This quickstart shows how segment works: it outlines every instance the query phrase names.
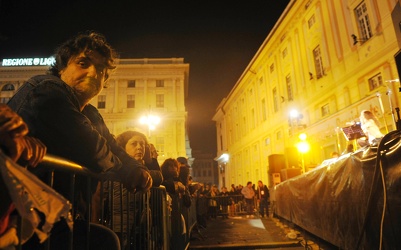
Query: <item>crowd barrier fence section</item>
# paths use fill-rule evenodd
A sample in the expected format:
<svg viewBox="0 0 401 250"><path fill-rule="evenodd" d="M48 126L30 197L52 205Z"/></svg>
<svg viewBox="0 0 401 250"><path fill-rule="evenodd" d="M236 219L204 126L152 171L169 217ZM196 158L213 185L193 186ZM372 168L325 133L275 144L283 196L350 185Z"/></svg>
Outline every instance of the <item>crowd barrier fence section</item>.
<svg viewBox="0 0 401 250"><path fill-rule="evenodd" d="M191 207L185 207L180 196L167 194L164 186L154 187L147 193L131 193L126 191L113 173L97 174L78 164L62 158L47 154L41 164L47 167L53 176L54 171L61 171L68 175L72 175L69 194L71 204L73 204L72 211L73 219L78 217L74 201L75 193L82 190L74 190L76 175L86 176L87 183L86 188L87 211L84 222L85 238L85 249L91 249L92 244L96 243L96 236L91 237L90 232L102 227L111 229L109 233L114 234L116 241L108 243L110 250L132 250L175 249L179 250L188 248L191 232L197 222L196 213L196 199L191 197ZM73 231L69 231L65 244L65 249L74 250L73 243L76 235ZM99 194L96 200L91 194L92 183L100 182L98 188ZM46 249L52 249L51 237L43 243ZM22 222L18 225L18 235L21 235ZM54 183L52 177L48 181L48 185L52 187ZM121 194L114 197L116 191ZM21 244L16 249L22 249Z"/></svg>

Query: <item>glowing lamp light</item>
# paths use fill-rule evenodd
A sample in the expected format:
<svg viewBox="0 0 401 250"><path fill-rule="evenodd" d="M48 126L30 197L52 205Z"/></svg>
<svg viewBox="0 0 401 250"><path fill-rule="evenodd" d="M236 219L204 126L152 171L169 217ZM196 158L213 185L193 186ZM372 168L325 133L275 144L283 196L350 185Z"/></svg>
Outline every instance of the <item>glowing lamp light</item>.
<svg viewBox="0 0 401 250"><path fill-rule="evenodd" d="M225 154L221 154L223 155L221 156L224 162L228 162L229 158L229 155L227 153L223 153Z"/></svg>
<svg viewBox="0 0 401 250"><path fill-rule="evenodd" d="M143 124L147 125L149 130L154 130L156 129L156 125L160 123L160 118L158 116L152 115L148 115L146 116L142 116L139 120L140 123Z"/></svg>
<svg viewBox="0 0 401 250"><path fill-rule="evenodd" d="M298 118L299 116L299 112L296 110L294 109L290 111L290 117L293 118Z"/></svg>
<svg viewBox="0 0 401 250"><path fill-rule="evenodd" d="M160 118L157 116L151 115L147 115L149 116L144 116L140 118L140 123L148 126L149 130L155 130L157 124L158 125L160 122Z"/></svg>
<svg viewBox="0 0 401 250"><path fill-rule="evenodd" d="M304 133L302 133L299 135L299 139L302 141L306 141L307 135Z"/></svg>
<svg viewBox="0 0 401 250"><path fill-rule="evenodd" d="M300 141L302 142L297 143L297 148L299 152L303 154L308 152L310 150L310 146L308 142L304 141Z"/></svg>

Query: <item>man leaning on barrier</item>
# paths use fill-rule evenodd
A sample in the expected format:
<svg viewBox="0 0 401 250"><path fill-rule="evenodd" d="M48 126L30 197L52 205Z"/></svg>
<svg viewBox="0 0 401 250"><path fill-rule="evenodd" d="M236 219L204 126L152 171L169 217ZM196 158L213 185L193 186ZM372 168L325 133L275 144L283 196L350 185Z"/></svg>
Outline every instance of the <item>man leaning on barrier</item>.
<svg viewBox="0 0 401 250"><path fill-rule="evenodd" d="M12 98L8 104L13 109L26 121L30 129L30 135L40 139L48 147L48 153L66 158L84 166L97 173L114 172L129 191L148 191L153 184L147 168L128 155L125 150L119 147L109 146L115 143L101 135L83 111L92 98L96 97L105 86L105 83L115 66L116 53L101 34L93 32L81 33L64 43L56 50L55 63L50 69L48 75L34 76L25 83ZM54 189L69 199L69 185L71 178L64 173L56 171L54 175ZM81 179L77 177L75 190L84 190L86 179ZM34 173L45 179L48 172L39 166Z"/></svg>

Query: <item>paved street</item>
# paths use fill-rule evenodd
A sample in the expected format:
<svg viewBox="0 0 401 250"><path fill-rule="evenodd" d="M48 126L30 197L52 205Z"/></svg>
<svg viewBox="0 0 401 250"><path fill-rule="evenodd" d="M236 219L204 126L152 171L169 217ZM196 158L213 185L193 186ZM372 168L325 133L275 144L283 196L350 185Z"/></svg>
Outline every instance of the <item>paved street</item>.
<svg viewBox="0 0 401 250"><path fill-rule="evenodd" d="M207 228L200 229L200 233L197 233L195 228L189 249L293 249L337 249L327 243L323 243L304 232L299 232L292 226L275 218L247 218L244 216L237 216L224 219L220 217L208 220ZM305 247L305 240L307 238L308 248Z"/></svg>

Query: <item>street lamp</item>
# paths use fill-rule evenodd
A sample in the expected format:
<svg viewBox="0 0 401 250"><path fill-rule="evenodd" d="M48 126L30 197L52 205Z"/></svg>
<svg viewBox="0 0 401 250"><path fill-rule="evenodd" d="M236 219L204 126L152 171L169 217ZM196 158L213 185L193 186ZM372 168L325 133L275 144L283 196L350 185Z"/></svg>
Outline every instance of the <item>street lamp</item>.
<svg viewBox="0 0 401 250"><path fill-rule="evenodd" d="M293 135L298 131L300 124L300 119L304 118L303 117L302 114L297 111L296 109L292 109L289 113L289 123L290 127L291 135Z"/></svg>
<svg viewBox="0 0 401 250"><path fill-rule="evenodd" d="M156 126L160 123L160 118L158 116L152 115L145 115L147 116L142 116L140 119L140 123L146 125L148 128L148 136L150 139L150 131L155 130Z"/></svg>
<svg viewBox="0 0 401 250"><path fill-rule="evenodd" d="M299 136L300 141L297 144L297 148L300 154L301 154L302 168L304 174L306 172L305 167L304 158L304 154L308 152L310 150L310 146L306 139L307 139L307 135L305 133L301 133Z"/></svg>

